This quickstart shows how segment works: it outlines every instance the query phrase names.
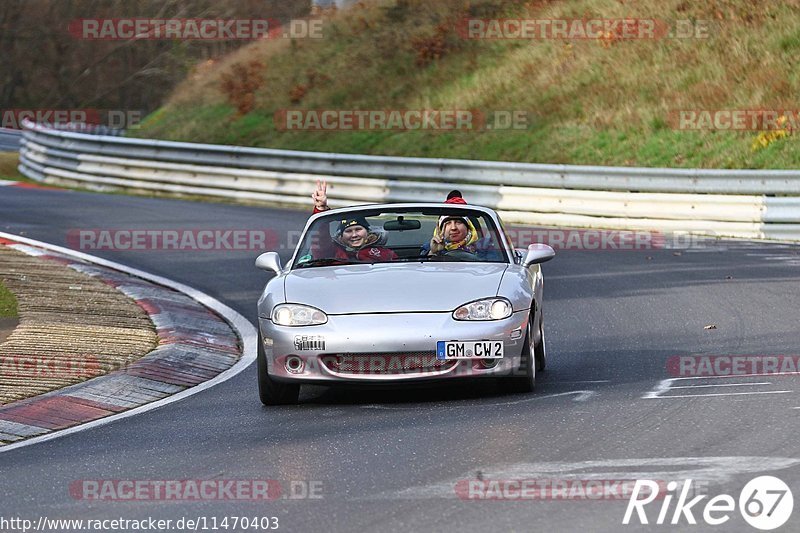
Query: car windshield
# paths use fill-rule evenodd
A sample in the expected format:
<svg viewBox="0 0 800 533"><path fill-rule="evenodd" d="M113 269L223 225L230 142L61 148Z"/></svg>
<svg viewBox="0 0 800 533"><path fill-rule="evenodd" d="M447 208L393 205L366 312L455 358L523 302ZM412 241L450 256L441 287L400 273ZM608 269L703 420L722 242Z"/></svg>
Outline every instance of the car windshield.
<svg viewBox="0 0 800 533"><path fill-rule="evenodd" d="M407 262L509 262L496 225L491 217L480 211L438 207L421 209L368 209L332 214L318 218L306 231L299 245L292 268L308 268L337 265L388 262L396 263Z"/></svg>

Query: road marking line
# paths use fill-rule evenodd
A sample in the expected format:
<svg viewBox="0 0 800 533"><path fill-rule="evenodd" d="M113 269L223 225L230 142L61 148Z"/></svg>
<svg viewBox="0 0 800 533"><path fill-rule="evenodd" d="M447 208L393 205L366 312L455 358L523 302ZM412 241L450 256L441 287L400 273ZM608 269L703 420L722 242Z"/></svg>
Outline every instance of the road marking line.
<svg viewBox="0 0 800 533"><path fill-rule="evenodd" d="M520 400L496 403L495 402L486 404L488 406L509 405L513 405L527 402L539 399L551 398L555 397L571 395L576 395L576 397L572 400L578 402L583 402L588 400L597 393L593 391L584 390L574 391L537 396L526 398Z"/></svg>
<svg viewBox="0 0 800 533"><path fill-rule="evenodd" d="M670 378L660 381L654 388L643 395L641 399L658 399L667 397L661 395L673 389L688 388L694 388L691 386L679 386L673 387L672 383L683 380L694 380L703 379L707 380L714 379L739 378L759 376L761 377L768 376L772 377L779 376L798 375L800 372L788 372L786 373L771 373L749 374L735 375L713 376L695 376L675 378ZM740 395L747 394L756 394L762 392L752 392L748 393L741 393L709 394L704 396ZM743 386L749 384L730 384L729 386ZM691 397L689 396L674 396L673 394L672 398L681 397ZM725 386L724 385L708 385L706 386ZM793 391L780 391L780 393L791 392ZM696 387L704 386L702 385Z"/></svg>
<svg viewBox="0 0 800 533"><path fill-rule="evenodd" d="M216 299L184 284L111 261L66 248L0 231L0 237L63 254L120 271L175 290L185 294L223 317L240 336L243 348L241 357L238 362L228 369L209 380L173 395L127 411L66 429L57 431L0 447L0 453L50 440L96 427L153 410L178 401L203 391L232 378L247 368L256 359L257 335L255 327L245 317Z"/></svg>
<svg viewBox="0 0 800 533"><path fill-rule="evenodd" d="M544 384L566 384L589 383L610 383L610 380L577 380L573 381L553 381L541 382Z"/></svg>
<svg viewBox="0 0 800 533"><path fill-rule="evenodd" d="M730 396L743 395L770 394L790 393L794 391L782 390L780 391L760 391L748 392L726 393L699 394L689 395L679 395L659 396L658 399L679 398L702 397Z"/></svg>
<svg viewBox="0 0 800 533"><path fill-rule="evenodd" d="M721 375L699 376L691 376L675 378L670 378L670 380L686 380L709 379L726 379L733 378L756 377L762 377L787 376L800 375L800 370L795 372L777 372L763 373L741 374Z"/></svg>
<svg viewBox="0 0 800 533"><path fill-rule="evenodd" d="M759 382L757 383L745 383L723 384L714 384L698 385L694 385L680 386L670 387L670 390L683 389L699 388L714 387L728 387L745 386L768 385L773 384L770 382Z"/></svg>

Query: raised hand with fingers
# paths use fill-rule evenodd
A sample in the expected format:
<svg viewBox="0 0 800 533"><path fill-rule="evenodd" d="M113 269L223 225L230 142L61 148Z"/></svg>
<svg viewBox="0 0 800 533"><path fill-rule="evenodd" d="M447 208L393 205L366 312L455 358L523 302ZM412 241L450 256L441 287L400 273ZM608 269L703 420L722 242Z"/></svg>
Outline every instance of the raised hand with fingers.
<svg viewBox="0 0 800 533"><path fill-rule="evenodd" d="M435 234L430 242L430 247L428 255L435 255L441 252L445 247L444 239L439 235Z"/></svg>
<svg viewBox="0 0 800 533"><path fill-rule="evenodd" d="M327 203L327 183L324 179L322 180L317 180L316 184L316 188L312 196L314 203L314 211L316 212L325 211L330 209Z"/></svg>

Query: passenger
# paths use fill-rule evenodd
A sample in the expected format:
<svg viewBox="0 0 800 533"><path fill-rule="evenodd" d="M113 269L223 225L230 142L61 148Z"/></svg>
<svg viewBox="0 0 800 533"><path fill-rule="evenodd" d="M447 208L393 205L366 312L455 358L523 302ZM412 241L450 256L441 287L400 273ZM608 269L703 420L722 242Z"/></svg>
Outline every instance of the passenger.
<svg viewBox="0 0 800 533"><path fill-rule="evenodd" d="M318 246L312 247L312 257L316 259L321 258L330 258L345 261L372 262L384 262L396 260L399 256L392 250L377 243L382 237L377 231L373 231L366 219L360 216L351 216L341 220L332 239L320 239ZM317 187L312 196L314 203L314 214L326 211L330 209L327 203L327 183L323 180L317 180Z"/></svg>
<svg viewBox="0 0 800 533"><path fill-rule="evenodd" d="M334 236L333 241L336 245L333 258L353 261L368 262L384 262L396 260L398 256L393 250L375 243L381 238L377 232L372 231L366 219L360 216L346 218L341 221Z"/></svg>

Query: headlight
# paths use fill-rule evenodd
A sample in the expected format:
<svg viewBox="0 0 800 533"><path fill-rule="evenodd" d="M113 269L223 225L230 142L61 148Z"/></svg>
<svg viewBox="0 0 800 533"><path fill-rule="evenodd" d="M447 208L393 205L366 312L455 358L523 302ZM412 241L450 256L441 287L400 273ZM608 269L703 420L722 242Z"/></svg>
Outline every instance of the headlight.
<svg viewBox="0 0 800 533"><path fill-rule="evenodd" d="M280 304L273 309L272 316L273 323L283 326L307 326L323 324L327 322L327 315L320 310L309 306L297 304Z"/></svg>
<svg viewBox="0 0 800 533"><path fill-rule="evenodd" d="M453 318L460 321L475 320L483 321L494 320L499 320L507 318L512 315L512 305L506 298L489 298L468 303L456 309L453 313Z"/></svg>

